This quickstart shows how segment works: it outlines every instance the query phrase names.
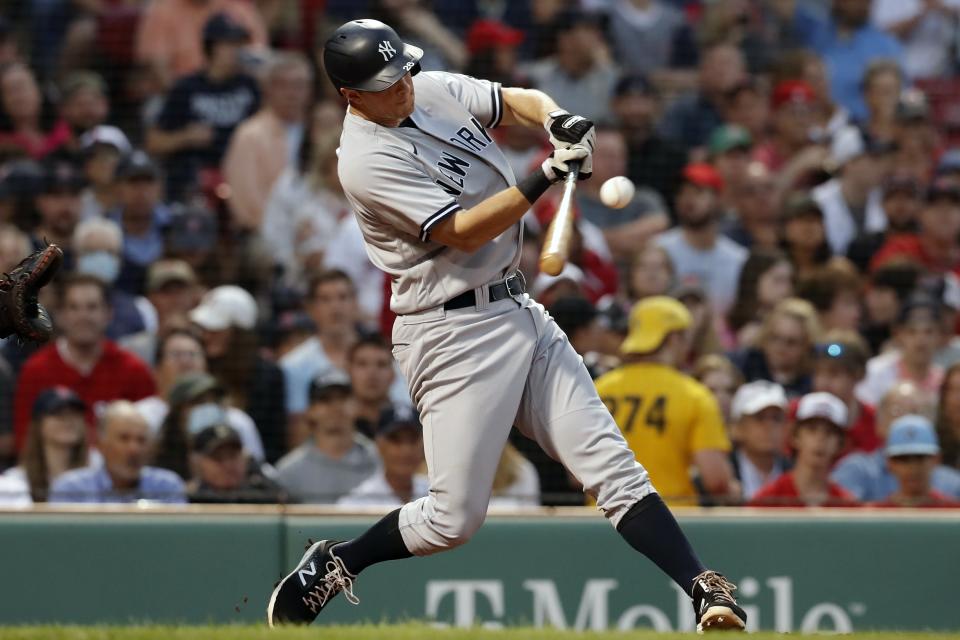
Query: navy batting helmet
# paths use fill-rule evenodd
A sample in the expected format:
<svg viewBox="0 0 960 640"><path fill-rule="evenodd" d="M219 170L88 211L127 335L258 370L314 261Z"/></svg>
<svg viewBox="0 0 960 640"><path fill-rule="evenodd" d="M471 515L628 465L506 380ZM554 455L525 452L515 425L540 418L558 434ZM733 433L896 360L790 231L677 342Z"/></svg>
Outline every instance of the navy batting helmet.
<svg viewBox="0 0 960 640"><path fill-rule="evenodd" d="M357 90L378 92L389 88L407 73L416 74L420 69L419 61L424 53L420 48L404 43L391 27L377 20L362 19L348 22L339 27L324 45L323 58L326 72L337 89L344 87Z"/></svg>

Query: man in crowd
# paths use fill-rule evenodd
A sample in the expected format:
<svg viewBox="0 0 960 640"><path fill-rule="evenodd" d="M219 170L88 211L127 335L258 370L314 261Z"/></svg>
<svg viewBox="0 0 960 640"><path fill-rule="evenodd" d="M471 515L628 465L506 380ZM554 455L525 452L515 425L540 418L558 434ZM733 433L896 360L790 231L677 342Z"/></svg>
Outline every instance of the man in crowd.
<svg viewBox="0 0 960 640"><path fill-rule="evenodd" d="M119 205L116 210L110 213L110 217L119 224L123 232L123 253L124 267L117 283L118 287L132 294L141 295L144 291L144 284L147 268L165 255L164 233L171 220L171 211L161 200L161 189L159 169L145 152L137 150L122 160L117 170Z"/></svg>
<svg viewBox="0 0 960 640"><path fill-rule="evenodd" d="M129 502L144 500L167 503L185 503L184 482L172 471L147 466L146 462L150 453L150 432L146 421L130 401L115 401L106 407L100 421L99 450L103 457L103 464L65 472L52 483L49 502L98 503Z"/></svg>
<svg viewBox="0 0 960 640"><path fill-rule="evenodd" d="M830 155L837 172L837 176L812 190L812 196L823 211L827 240L834 254L845 255L851 242L862 233L883 231L886 227L886 218L882 206L882 192L880 188L884 178L883 165L880 158L886 151L885 147L872 143L868 145L859 129L850 125L836 133L832 141Z"/></svg>
<svg viewBox="0 0 960 640"><path fill-rule="evenodd" d="M856 387L865 375L869 349L862 337L854 331L835 330L827 333L822 342L816 345L813 369L813 390L827 392L842 400L847 407L849 426L844 453L855 451L870 452L876 450L882 443L876 432L876 416L874 408L861 402L856 396Z"/></svg>
<svg viewBox="0 0 960 640"><path fill-rule="evenodd" d="M899 489L898 480L887 465L885 450L881 447L869 453L855 452L840 460L830 477L859 500L865 502L876 502L885 500ZM925 416L933 412L932 394L924 391L912 382L902 382L897 384L886 393L877 408L876 433L881 442L888 441L893 422L906 415ZM931 473L931 488L952 498L960 498L960 471L938 464Z"/></svg>
<svg viewBox="0 0 960 640"><path fill-rule="evenodd" d="M735 443L731 458L735 475L741 486L741 499L751 500L759 489L779 477L790 468L790 461L782 455L786 420L787 398L784 390L780 385L767 381L759 380L743 385L736 391L731 403L731 417L734 422L732 435Z"/></svg>
<svg viewBox="0 0 960 640"><path fill-rule="evenodd" d="M620 78L614 88L611 109L627 145L627 168L625 174L637 185L642 185L656 190L667 203L672 204L681 181L681 173L687 158L686 150L679 145L662 137L656 130L655 125L659 110L654 88L644 75L628 75Z"/></svg>
<svg viewBox="0 0 960 640"><path fill-rule="evenodd" d="M355 411L349 378L333 370L312 383L309 394L309 404L304 415L304 423L309 433L309 439L277 462L277 481L296 502L332 504L371 476L379 464L379 458L373 444L365 437L356 433L354 423Z"/></svg>
<svg viewBox="0 0 960 640"><path fill-rule="evenodd" d="M224 177L230 189L229 203L233 220L239 228L257 230L261 227L264 209L275 181L287 166L297 166L310 96L312 73L308 61L301 53L277 53L269 60L263 76L263 105L259 112L241 123L232 137L223 162Z"/></svg>
<svg viewBox="0 0 960 640"><path fill-rule="evenodd" d="M726 435L717 402L708 389L692 378L679 372L676 368L685 361L691 317L685 306L677 300L664 296L643 298L631 311L629 332L621 347L625 364L597 379L596 384L599 395L610 411L630 446L665 500L673 504L697 504L697 494L689 473L691 466L697 469L701 486L710 496L725 496L733 490L732 473L727 457L731 447Z"/></svg>
<svg viewBox="0 0 960 640"><path fill-rule="evenodd" d="M259 465L245 454L242 440L238 433L225 423L206 427L192 436L191 447L196 474L187 487L190 503L274 503L283 502L285 497L281 489L272 481L265 476Z"/></svg>
<svg viewBox="0 0 960 640"><path fill-rule="evenodd" d="M638 187L633 199L623 207L615 209L607 206L600 199L600 188L608 179L625 174L627 166L627 149L622 135L619 131L611 129L600 129L596 136L592 179L577 188L575 195L578 211L582 218L599 229L614 258L627 263L640 247L653 235L667 228L669 224L666 214L667 208L663 200L655 191L642 185Z"/></svg>
<svg viewBox="0 0 960 640"><path fill-rule="evenodd" d="M377 334L362 337L348 350L347 369L354 395L356 416L355 422L357 431L369 438L373 438L384 411L391 409L390 389L396 377L391 349L390 345Z"/></svg>
<svg viewBox="0 0 960 640"><path fill-rule="evenodd" d="M151 154L166 157L168 199L180 201L200 185L201 171L217 171L235 127L258 109L259 91L254 79L241 70L239 57L242 44L248 41L248 30L224 14L216 14L208 20L203 29L203 41L206 64L200 71L184 77L172 86L154 125L147 131L146 148Z"/></svg>
<svg viewBox="0 0 960 640"><path fill-rule="evenodd" d="M554 55L531 64L525 71L535 87L548 94L572 113L576 113L595 122L609 120L609 102L618 73L616 68L610 60L597 17L572 10L560 15L555 23L556 50Z"/></svg>
<svg viewBox="0 0 960 640"><path fill-rule="evenodd" d="M792 438L792 444L795 451L795 466L792 470L783 474L760 489L750 502L750 506L777 507L828 506L852 506L856 504L853 496L837 484L830 480L829 473L834 460L841 451L847 427L847 410L842 401L827 392L814 392L804 396L798 404Z"/></svg>
<svg viewBox="0 0 960 640"><path fill-rule="evenodd" d="M772 173L760 162L750 162L745 166L743 174L737 182L727 186L727 200L732 207L735 220L726 224L724 230L724 235L747 249L756 248L777 249L782 233L779 227L779 195Z"/></svg>
<svg viewBox="0 0 960 640"><path fill-rule="evenodd" d="M31 238L34 249L39 249L47 243L57 244L64 252L65 266L70 267L73 263L72 238L80 217L80 193L82 186L82 179L72 165L62 161L48 160L44 166L44 175L41 182L41 188L35 199L36 210L39 214L39 224L33 231Z"/></svg>
<svg viewBox="0 0 960 640"><path fill-rule="evenodd" d="M747 250L721 234L719 229L721 213L719 196L723 188L722 181L716 169L707 164L690 164L683 170L684 181L677 196L676 209L679 226L663 233L655 241L668 252L678 280L691 278L701 283L710 294L714 310L723 314L734 301L740 269L747 258Z"/></svg>
<svg viewBox="0 0 960 640"><path fill-rule="evenodd" d="M144 300L113 286L120 274L121 270L123 243L123 233L118 225L109 219L99 218L92 218L78 224L74 234L74 247L76 254L76 272L93 276L103 281L110 289L111 318L106 333L108 338L115 340L145 330L146 314Z"/></svg>
<svg viewBox="0 0 960 640"><path fill-rule="evenodd" d="M404 407L398 411L387 410L377 424L375 443L382 462L381 469L338 501L339 506L369 506L398 507L410 501L427 495L429 488L429 479L420 473L424 460L422 426L411 408Z"/></svg>
<svg viewBox="0 0 960 640"><path fill-rule="evenodd" d="M949 497L932 488L933 475L940 461L940 449L934 426L926 416L908 415L899 418L891 425L884 452L888 469L897 480L898 488L877 506L904 507L960 507L960 502L954 497Z"/></svg>
<svg viewBox="0 0 960 640"><path fill-rule="evenodd" d="M70 388L77 392L87 405L87 417L91 443L95 441L94 416L104 402L120 399L134 401L153 395L156 386L149 368L141 361L106 338L106 329L110 322L109 290L102 280L92 276L78 274L68 277L62 284L57 322L61 335L51 343L43 347L27 360L20 373L15 399L15 433L18 451L25 444L30 412L37 394L44 389L58 385Z"/></svg>

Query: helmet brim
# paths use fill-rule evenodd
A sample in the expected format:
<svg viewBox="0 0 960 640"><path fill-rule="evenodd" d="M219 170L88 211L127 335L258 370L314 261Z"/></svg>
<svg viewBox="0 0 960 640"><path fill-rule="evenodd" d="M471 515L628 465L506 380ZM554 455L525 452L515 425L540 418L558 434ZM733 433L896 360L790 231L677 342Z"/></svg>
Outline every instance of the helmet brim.
<svg viewBox="0 0 960 640"><path fill-rule="evenodd" d="M423 55L423 50L416 46L404 43L402 54L393 56L386 66L371 78L353 85L343 85L348 88L362 91L377 92L384 91L392 86L409 72L414 75L420 70L419 62Z"/></svg>

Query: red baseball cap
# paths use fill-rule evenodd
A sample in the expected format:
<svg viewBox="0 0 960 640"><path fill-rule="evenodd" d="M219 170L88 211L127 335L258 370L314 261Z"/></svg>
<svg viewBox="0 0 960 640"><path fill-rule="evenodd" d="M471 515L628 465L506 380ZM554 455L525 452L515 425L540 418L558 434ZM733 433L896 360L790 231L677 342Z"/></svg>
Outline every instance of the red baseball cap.
<svg viewBox="0 0 960 640"><path fill-rule="evenodd" d="M687 165L683 171L683 176L684 180L698 186L710 188L718 192L723 191L723 180L720 174L712 165L705 163L693 163Z"/></svg>
<svg viewBox="0 0 960 640"><path fill-rule="evenodd" d="M811 104L815 102L815 95L813 89L807 82L800 80L785 80L777 84L772 94L771 101L771 105L773 109L777 109L787 103Z"/></svg>
<svg viewBox="0 0 960 640"><path fill-rule="evenodd" d="M470 53L475 54L497 46L516 46L524 40L524 33L496 20L480 19L472 24L467 35L467 46Z"/></svg>

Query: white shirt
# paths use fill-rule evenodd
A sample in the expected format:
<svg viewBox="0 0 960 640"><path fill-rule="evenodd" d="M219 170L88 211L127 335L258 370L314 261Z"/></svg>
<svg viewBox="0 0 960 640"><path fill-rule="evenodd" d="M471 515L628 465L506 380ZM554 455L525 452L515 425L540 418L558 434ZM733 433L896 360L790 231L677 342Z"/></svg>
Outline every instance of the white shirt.
<svg viewBox="0 0 960 640"><path fill-rule="evenodd" d="M516 481L499 494L492 496L489 505L496 507L507 507L540 506L540 485L538 473L534 465L524 458L520 460Z"/></svg>
<svg viewBox="0 0 960 640"><path fill-rule="evenodd" d="M405 502L395 494L387 482L383 471L380 470L337 501L337 505L355 507L362 506L395 507L402 506ZM413 476L411 501L427 496L429 489L429 481L426 476L417 474Z"/></svg>
<svg viewBox="0 0 960 640"><path fill-rule="evenodd" d="M951 46L957 35L956 18L936 10L925 15L913 29L899 39L904 46L903 65L907 75L913 78L943 77L949 71ZM879 28L888 29L898 23L913 19L924 11L925 2L921 0L873 0L872 9L872 20ZM941 0L945 5L953 9L960 8L960 0Z"/></svg>
<svg viewBox="0 0 960 640"><path fill-rule="evenodd" d="M33 503L24 469L20 465L9 469L0 476L0 506L7 507L31 506Z"/></svg>
<svg viewBox="0 0 960 640"><path fill-rule="evenodd" d="M849 245L861 231L876 232L885 230L887 226L886 215L882 205L882 193L880 189L872 189L867 199L863 229L859 229L842 193L840 178L835 178L813 189L811 193L812 197L820 207L823 213L825 231L827 240L833 253L837 255L845 255Z"/></svg>
<svg viewBox="0 0 960 640"><path fill-rule="evenodd" d="M234 407L226 407L227 425L235 430L240 437L244 451L259 462L263 462L265 458L261 437L252 418L243 411ZM149 425L152 437L156 437L164 420L169 412L169 406L167 402L158 396L152 396L135 402L134 405Z"/></svg>
<svg viewBox="0 0 960 640"><path fill-rule="evenodd" d="M382 310L385 274L375 266L369 258L361 230L356 217L351 215L342 219L336 229L324 255L324 266L329 269L339 269L348 274L356 287L358 303L365 317L375 319L379 318Z"/></svg>

